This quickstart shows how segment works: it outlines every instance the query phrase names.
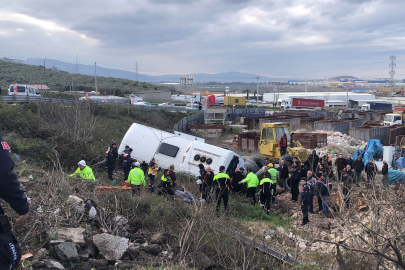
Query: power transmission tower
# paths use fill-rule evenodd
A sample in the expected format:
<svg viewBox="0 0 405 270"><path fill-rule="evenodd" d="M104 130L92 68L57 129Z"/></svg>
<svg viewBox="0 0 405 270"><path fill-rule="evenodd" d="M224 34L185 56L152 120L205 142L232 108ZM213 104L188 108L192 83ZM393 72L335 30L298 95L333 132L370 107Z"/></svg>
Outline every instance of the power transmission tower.
<svg viewBox="0 0 405 270"><path fill-rule="evenodd" d="M135 63L136 77L136 81L138 81L138 62Z"/></svg>
<svg viewBox="0 0 405 270"><path fill-rule="evenodd" d="M395 81L394 77L395 75L395 71L394 69L396 66L395 62L396 58L393 54L390 58L391 62L389 66L390 68L389 75L390 73L390 81L391 95L394 95L395 87Z"/></svg>
<svg viewBox="0 0 405 270"><path fill-rule="evenodd" d="M257 103L257 107L258 105L259 94L258 85L258 80L261 78L257 77L256 76L257 84L256 95Z"/></svg>

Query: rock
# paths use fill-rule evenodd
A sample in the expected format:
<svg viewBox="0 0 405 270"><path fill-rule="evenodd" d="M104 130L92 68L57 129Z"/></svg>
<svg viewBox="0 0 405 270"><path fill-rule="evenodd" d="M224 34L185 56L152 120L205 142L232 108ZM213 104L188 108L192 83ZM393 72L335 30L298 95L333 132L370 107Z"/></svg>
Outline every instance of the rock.
<svg viewBox="0 0 405 270"><path fill-rule="evenodd" d="M65 269L59 262L51 260L46 260L45 262L44 260L46 268L52 270L63 270Z"/></svg>
<svg viewBox="0 0 405 270"><path fill-rule="evenodd" d="M93 236L93 241L105 259L109 260L113 260L115 261L120 259L127 250L129 246L128 244L129 240L126 238L115 236L108 234L104 233L102 234L98 234Z"/></svg>
<svg viewBox="0 0 405 270"><path fill-rule="evenodd" d="M216 266L215 264L205 253L201 252L197 252L193 254L194 264L195 267L200 270L207 270L216 268Z"/></svg>
<svg viewBox="0 0 405 270"><path fill-rule="evenodd" d="M84 245L85 241L83 233L86 232L84 228L79 227L77 228L58 228L54 229L49 232L49 237L54 240L61 240L66 241L68 240L72 242L76 243L80 245Z"/></svg>
<svg viewBox="0 0 405 270"><path fill-rule="evenodd" d="M277 227L277 230L280 234L288 237L288 235L284 229L285 228L279 227Z"/></svg>
<svg viewBox="0 0 405 270"><path fill-rule="evenodd" d="M273 230L267 230L269 231L265 231L266 236L274 235L275 233L275 231Z"/></svg>
<svg viewBox="0 0 405 270"><path fill-rule="evenodd" d="M65 262L79 262L80 260L75 244L71 242L65 242L55 246L54 249L59 260Z"/></svg>
<svg viewBox="0 0 405 270"><path fill-rule="evenodd" d="M66 201L69 206L74 206L84 203L84 201L80 198L74 195L70 195L68 198L68 200Z"/></svg>
<svg viewBox="0 0 405 270"><path fill-rule="evenodd" d="M142 248L146 253L156 256L159 255L162 250L160 246L157 244L152 244Z"/></svg>
<svg viewBox="0 0 405 270"><path fill-rule="evenodd" d="M32 259L32 261L38 261L44 258L47 254L47 250L45 248L41 248L34 256Z"/></svg>
<svg viewBox="0 0 405 270"><path fill-rule="evenodd" d="M164 233L155 233L151 238L151 243L154 244L166 244L168 241L170 237L170 234L168 233L162 232Z"/></svg>
<svg viewBox="0 0 405 270"><path fill-rule="evenodd" d="M128 222L128 221L125 217L120 215L121 216L116 216L115 218L115 222L118 226L122 226L127 224Z"/></svg>
<svg viewBox="0 0 405 270"><path fill-rule="evenodd" d="M45 262L43 261L33 261L32 266L36 268L41 268L45 267Z"/></svg>

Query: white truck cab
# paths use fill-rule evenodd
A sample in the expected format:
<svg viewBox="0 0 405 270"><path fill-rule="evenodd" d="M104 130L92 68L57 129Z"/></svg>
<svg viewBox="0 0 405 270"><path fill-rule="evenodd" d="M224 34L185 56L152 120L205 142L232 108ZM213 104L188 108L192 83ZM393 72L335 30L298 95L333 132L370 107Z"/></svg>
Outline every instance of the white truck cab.
<svg viewBox="0 0 405 270"><path fill-rule="evenodd" d="M21 96L28 96L39 97L41 96L37 89L34 87L29 85L15 84L16 85L11 84L8 89L8 95Z"/></svg>
<svg viewBox="0 0 405 270"><path fill-rule="evenodd" d="M285 99L281 101L281 109L283 109L284 110L292 107L292 99L290 98L285 98Z"/></svg>
<svg viewBox="0 0 405 270"><path fill-rule="evenodd" d="M391 114L386 114L384 117L384 122L383 120L384 126L390 126L398 124L403 124L403 115L398 113L389 113Z"/></svg>
<svg viewBox="0 0 405 270"><path fill-rule="evenodd" d="M199 168L198 166L201 162L205 167L210 166L216 175L219 171L219 167L223 165L227 169L230 164L235 161L234 157L238 157L238 163L236 168L245 167L245 163L241 157L232 151L211 145L206 143L156 129L135 123L131 125L124 137L118 151L121 154L127 145L134 149L131 157L148 163L154 156L159 167L166 168L173 164L176 171L180 171L194 175L199 175Z"/></svg>

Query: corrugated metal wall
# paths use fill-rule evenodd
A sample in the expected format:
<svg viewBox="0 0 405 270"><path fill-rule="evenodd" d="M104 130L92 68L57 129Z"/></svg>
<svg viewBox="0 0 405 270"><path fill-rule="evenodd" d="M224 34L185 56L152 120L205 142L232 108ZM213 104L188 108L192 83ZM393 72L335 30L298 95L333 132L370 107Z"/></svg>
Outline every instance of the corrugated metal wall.
<svg viewBox="0 0 405 270"><path fill-rule="evenodd" d="M176 131L183 132L187 132L188 130L188 126L191 125L200 124L204 124L204 114L205 113L201 112L200 113L187 116L182 119L176 124L175 123L174 130Z"/></svg>

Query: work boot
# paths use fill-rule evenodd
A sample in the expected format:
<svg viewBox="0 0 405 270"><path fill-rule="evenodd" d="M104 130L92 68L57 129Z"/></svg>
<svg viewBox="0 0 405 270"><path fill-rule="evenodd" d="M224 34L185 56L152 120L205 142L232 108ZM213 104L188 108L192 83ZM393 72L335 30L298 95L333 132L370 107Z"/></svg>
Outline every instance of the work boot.
<svg viewBox="0 0 405 270"><path fill-rule="evenodd" d="M265 214L269 215L270 214L270 210L267 210L267 213Z"/></svg>

